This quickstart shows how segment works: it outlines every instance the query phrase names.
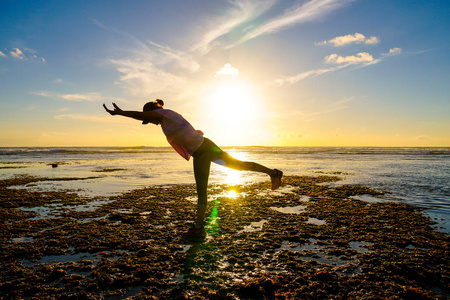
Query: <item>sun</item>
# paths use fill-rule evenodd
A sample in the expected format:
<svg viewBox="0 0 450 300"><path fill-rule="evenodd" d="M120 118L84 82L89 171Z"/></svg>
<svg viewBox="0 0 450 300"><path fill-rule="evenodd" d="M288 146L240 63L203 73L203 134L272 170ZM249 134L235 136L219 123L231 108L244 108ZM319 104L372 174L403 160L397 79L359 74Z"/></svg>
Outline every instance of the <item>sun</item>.
<svg viewBox="0 0 450 300"><path fill-rule="evenodd" d="M253 145L256 137L261 129L261 125L263 122L263 103L262 99L252 84L236 75L217 76L207 87L202 98L203 115L209 132L213 133L215 141L219 138L221 142L230 145Z"/></svg>
<svg viewBox="0 0 450 300"><path fill-rule="evenodd" d="M251 113L254 108L254 97L252 97L249 86L242 82L234 81L232 82L223 82L218 86L217 86L215 91L211 96L211 104L212 112L216 118L218 118L224 121L226 120L230 121L230 125L244 125L247 114Z"/></svg>

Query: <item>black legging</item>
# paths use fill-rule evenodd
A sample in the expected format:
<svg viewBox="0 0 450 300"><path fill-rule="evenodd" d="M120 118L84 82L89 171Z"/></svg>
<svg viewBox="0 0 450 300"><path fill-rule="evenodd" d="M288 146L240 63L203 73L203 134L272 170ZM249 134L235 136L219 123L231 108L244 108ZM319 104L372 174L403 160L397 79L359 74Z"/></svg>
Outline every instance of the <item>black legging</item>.
<svg viewBox="0 0 450 300"><path fill-rule="evenodd" d="M213 142L207 138L204 138L204 142L202 144L193 154L193 158L194 174L196 182L199 204L207 205L207 188L211 162L219 164L232 169L244 171L245 170L263 172L269 174L272 170L253 162L241 161L231 156L226 152L222 150Z"/></svg>

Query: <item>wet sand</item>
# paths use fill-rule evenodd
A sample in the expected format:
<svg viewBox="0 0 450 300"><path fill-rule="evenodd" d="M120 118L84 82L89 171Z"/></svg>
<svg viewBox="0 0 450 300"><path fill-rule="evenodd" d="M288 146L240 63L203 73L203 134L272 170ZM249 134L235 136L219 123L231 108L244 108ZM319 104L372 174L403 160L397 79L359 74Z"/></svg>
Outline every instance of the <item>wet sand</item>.
<svg viewBox="0 0 450 300"><path fill-rule="evenodd" d="M195 217L195 185L190 185L139 189L118 196L89 198L68 192L36 192L8 187L35 183L46 178L21 177L0 181L0 297L7 299L121 299L129 297L136 299L430 299L447 299L450 295L450 237L432 227L433 222L422 214L420 209L411 205L389 202L365 202L351 197L366 195L378 196L384 192L360 186L327 187L327 182L339 181L337 176L286 176L280 193L269 191L269 182L242 186L210 186L209 194L216 195L208 204L207 237L203 240L187 240L180 237ZM79 178L62 178L58 180L83 180Z"/></svg>

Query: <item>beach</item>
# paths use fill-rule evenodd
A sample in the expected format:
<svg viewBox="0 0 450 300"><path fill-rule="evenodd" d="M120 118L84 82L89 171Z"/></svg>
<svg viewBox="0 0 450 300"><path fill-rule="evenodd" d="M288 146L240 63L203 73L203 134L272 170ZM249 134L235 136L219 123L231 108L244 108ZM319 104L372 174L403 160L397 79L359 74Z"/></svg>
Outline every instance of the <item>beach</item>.
<svg viewBox="0 0 450 300"><path fill-rule="evenodd" d="M449 162L448 149L363 149L309 149L235 148L229 152L270 165L280 165L286 175L279 190L271 191L267 178L252 174L229 172L219 167L212 170L206 225L207 237L203 240L186 240L180 236L193 222L196 210L196 195L190 163L184 163L166 148L50 149L12 149L3 150L1 190L1 267L0 296L9 299L35 298L54 299L285 299L445 299L449 297L450 263L448 225L448 176Z"/></svg>
<svg viewBox="0 0 450 300"><path fill-rule="evenodd" d="M179 300L315 300L320 299L357 300L421 300L450 299L450 115L449 1L394 1L312 0L135 1L112 0L106 1L2 1L0 8L0 103L0 300L132 300L156 299Z"/></svg>

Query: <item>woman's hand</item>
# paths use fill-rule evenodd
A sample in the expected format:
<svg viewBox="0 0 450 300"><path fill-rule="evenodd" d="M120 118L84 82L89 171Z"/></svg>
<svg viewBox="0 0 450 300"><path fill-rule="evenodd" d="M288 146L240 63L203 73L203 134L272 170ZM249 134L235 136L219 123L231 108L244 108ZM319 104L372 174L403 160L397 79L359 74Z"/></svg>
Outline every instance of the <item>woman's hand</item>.
<svg viewBox="0 0 450 300"><path fill-rule="evenodd" d="M112 110L108 109L106 105L104 103L103 106L107 112L111 114L112 115L116 115L121 113L122 112L122 108L121 110L115 103L112 103L114 107L114 110Z"/></svg>

